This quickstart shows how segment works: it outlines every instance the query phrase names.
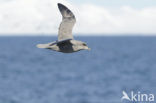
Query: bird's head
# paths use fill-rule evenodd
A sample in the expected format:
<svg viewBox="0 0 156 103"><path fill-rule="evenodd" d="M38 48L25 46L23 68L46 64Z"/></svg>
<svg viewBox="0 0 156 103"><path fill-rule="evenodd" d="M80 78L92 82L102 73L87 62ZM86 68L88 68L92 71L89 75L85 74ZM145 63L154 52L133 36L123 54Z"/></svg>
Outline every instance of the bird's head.
<svg viewBox="0 0 156 103"><path fill-rule="evenodd" d="M82 42L81 45L82 49L87 50L91 50L87 45L86 43Z"/></svg>
<svg viewBox="0 0 156 103"><path fill-rule="evenodd" d="M73 43L73 48L75 51L84 50L91 50L87 45L87 44L81 41L75 40L71 40L72 45Z"/></svg>

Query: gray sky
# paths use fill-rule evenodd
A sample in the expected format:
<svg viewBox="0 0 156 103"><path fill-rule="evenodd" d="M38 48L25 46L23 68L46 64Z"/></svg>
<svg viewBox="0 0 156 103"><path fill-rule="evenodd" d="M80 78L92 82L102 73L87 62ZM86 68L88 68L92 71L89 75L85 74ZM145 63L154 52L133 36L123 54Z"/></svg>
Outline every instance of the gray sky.
<svg viewBox="0 0 156 103"><path fill-rule="evenodd" d="M118 7L127 5L133 7L138 8L142 8L147 7L156 6L156 0L74 0L73 2L81 4L84 3L92 3L96 5L100 5L106 7ZM69 0L71 1L73 0Z"/></svg>
<svg viewBox="0 0 156 103"><path fill-rule="evenodd" d="M65 4L69 8L73 11L77 18L77 22L74 28L73 32L77 34L90 35L98 34L107 35L119 35L117 34L126 35L132 34L149 35L156 35L156 0L73 0L18 0L0 0L0 35L9 34L13 35L15 34L22 35L27 34L31 35L44 34L57 34L59 25L61 21L61 16L58 10L57 5L58 2Z"/></svg>

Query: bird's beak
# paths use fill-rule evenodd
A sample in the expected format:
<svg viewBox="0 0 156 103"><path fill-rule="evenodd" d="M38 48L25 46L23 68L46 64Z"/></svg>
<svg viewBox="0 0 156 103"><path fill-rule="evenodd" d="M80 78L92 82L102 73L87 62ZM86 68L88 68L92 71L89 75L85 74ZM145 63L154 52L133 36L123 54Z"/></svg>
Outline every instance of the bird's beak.
<svg viewBox="0 0 156 103"><path fill-rule="evenodd" d="M91 49L89 47L85 46L84 49L90 51Z"/></svg>
<svg viewBox="0 0 156 103"><path fill-rule="evenodd" d="M86 49L89 51L92 49L90 48Z"/></svg>

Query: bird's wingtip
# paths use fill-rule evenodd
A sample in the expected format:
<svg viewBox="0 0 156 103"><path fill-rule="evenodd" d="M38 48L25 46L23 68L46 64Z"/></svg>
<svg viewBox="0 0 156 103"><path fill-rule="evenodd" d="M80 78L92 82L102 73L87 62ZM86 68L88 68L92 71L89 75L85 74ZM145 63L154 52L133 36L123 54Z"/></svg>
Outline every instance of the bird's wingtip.
<svg viewBox="0 0 156 103"><path fill-rule="evenodd" d="M61 3L57 3L58 6L62 4Z"/></svg>
<svg viewBox="0 0 156 103"><path fill-rule="evenodd" d="M41 48L41 45L39 44L36 45L37 48Z"/></svg>
<svg viewBox="0 0 156 103"><path fill-rule="evenodd" d="M48 45L46 44L37 44L36 47L39 48L47 48Z"/></svg>
<svg viewBox="0 0 156 103"><path fill-rule="evenodd" d="M60 7L65 6L61 3L56 4L59 6L57 7Z"/></svg>

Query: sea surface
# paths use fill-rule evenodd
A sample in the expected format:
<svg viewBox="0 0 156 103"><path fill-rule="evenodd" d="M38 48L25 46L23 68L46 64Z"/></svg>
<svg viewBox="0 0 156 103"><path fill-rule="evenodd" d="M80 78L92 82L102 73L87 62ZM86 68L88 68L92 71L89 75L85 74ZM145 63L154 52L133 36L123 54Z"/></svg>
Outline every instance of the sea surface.
<svg viewBox="0 0 156 103"><path fill-rule="evenodd" d="M91 49L91 51L81 51L76 53L70 54L66 54L48 50L44 49L40 49L36 48L36 44L41 43L47 43L53 41L57 39L57 37L46 37L42 36L26 37L0 37L0 103L128 103L140 103L138 102L128 102L127 100L121 101L122 93L124 90L130 96L132 91L137 94L153 94L156 96L156 37L143 37L139 36L127 37L121 36L117 37L113 36L100 37L74 37L85 42L86 42ZM156 103L156 97L155 98L155 103Z"/></svg>

